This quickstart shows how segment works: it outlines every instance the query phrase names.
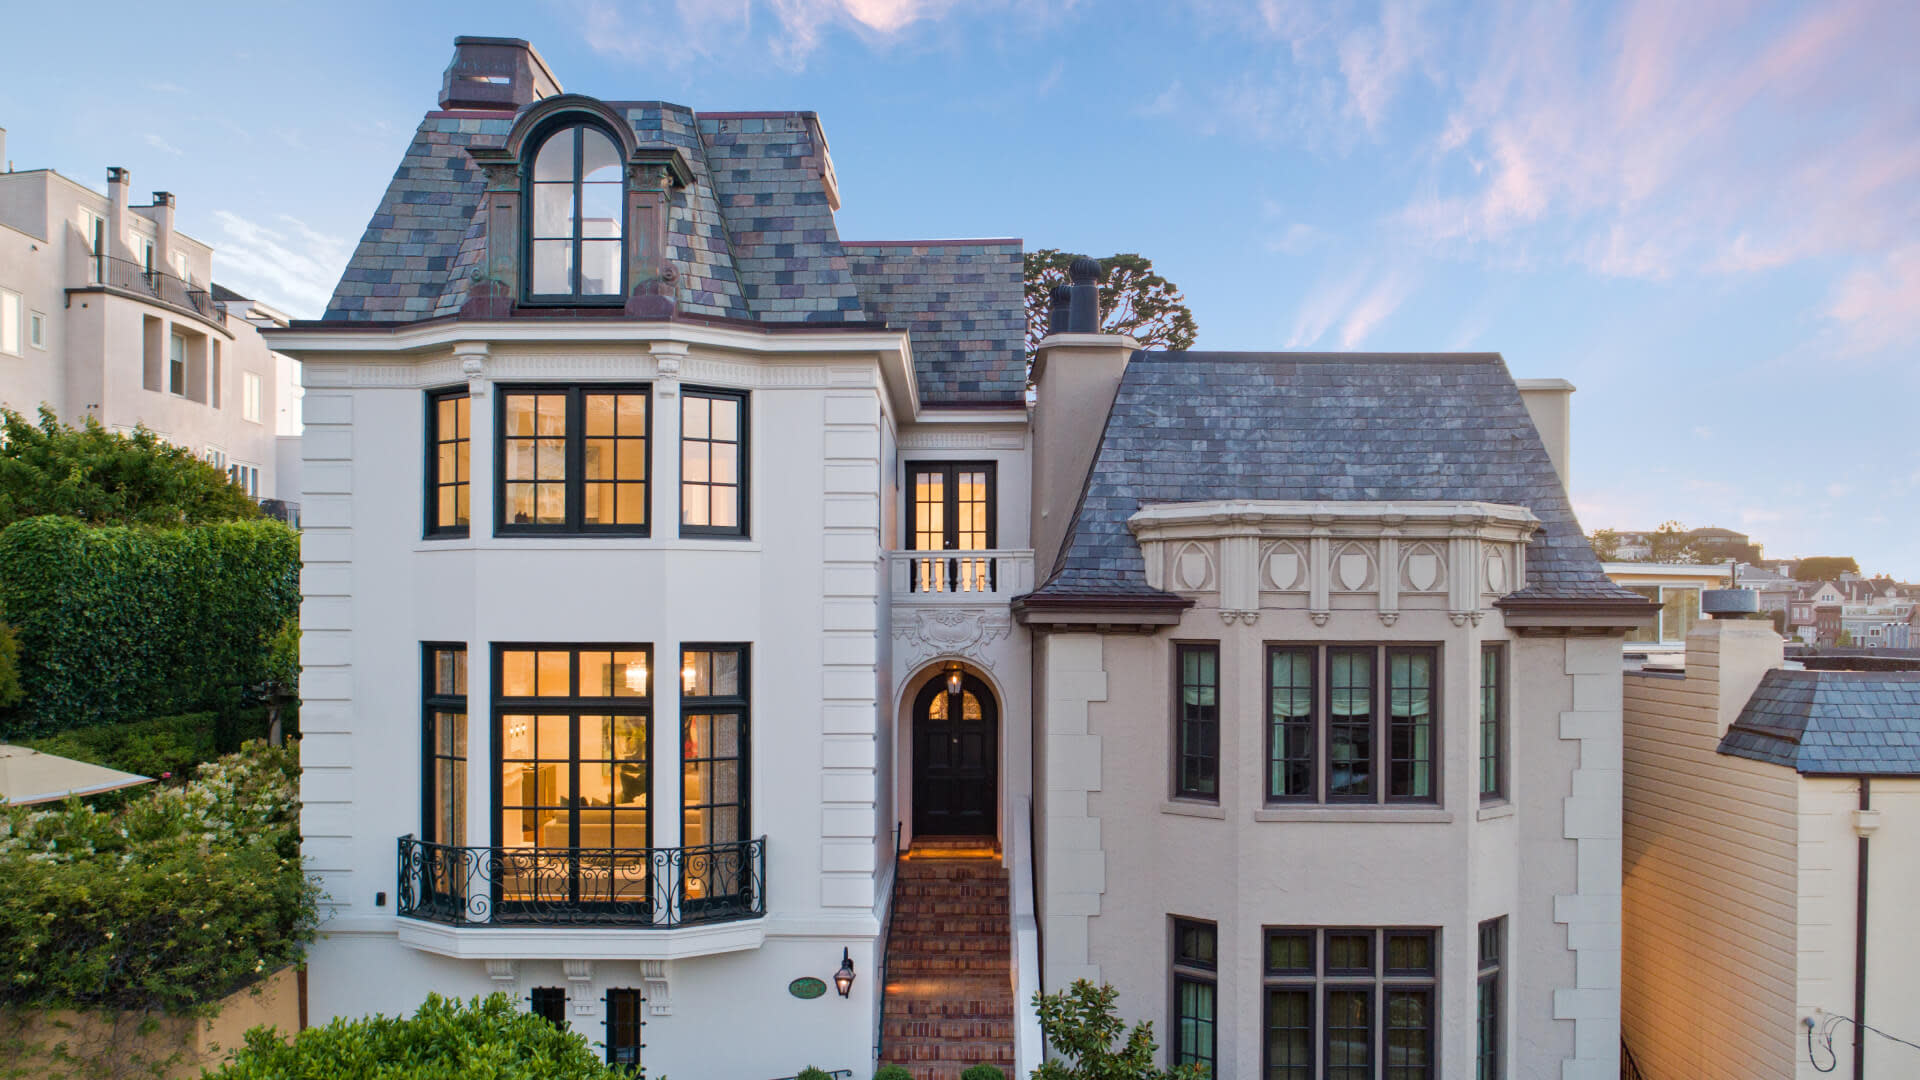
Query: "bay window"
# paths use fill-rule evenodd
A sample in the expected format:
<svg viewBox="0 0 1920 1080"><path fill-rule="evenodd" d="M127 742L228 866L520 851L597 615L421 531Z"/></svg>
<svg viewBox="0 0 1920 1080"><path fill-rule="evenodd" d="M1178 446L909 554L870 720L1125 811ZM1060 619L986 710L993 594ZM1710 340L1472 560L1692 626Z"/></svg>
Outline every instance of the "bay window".
<svg viewBox="0 0 1920 1080"><path fill-rule="evenodd" d="M426 534L431 537L456 537L468 535L471 509L470 485L471 463L470 394L463 388L432 393L427 396L427 466ZM248 374L256 383L250 384L249 395L257 389L257 376Z"/></svg>
<svg viewBox="0 0 1920 1080"><path fill-rule="evenodd" d="M1174 793L1176 797L1217 801L1219 772L1219 647L1217 643L1178 644L1175 653L1177 688L1175 727L1175 762Z"/></svg>
<svg viewBox="0 0 1920 1080"><path fill-rule="evenodd" d="M500 389L496 529L501 533L593 533L642 536L647 535L649 395L645 386L597 386L509 387Z"/></svg>
<svg viewBox="0 0 1920 1080"><path fill-rule="evenodd" d="M1437 1027L1437 931L1431 929L1309 928L1268 928L1264 935L1263 977L1266 1074L1269 1080L1430 1080L1437 1075L1434 1050Z"/></svg>
<svg viewBox="0 0 1920 1080"><path fill-rule="evenodd" d="M425 660L423 675L424 793L421 835L426 842L458 847L466 844L467 716L467 654L464 644L429 644L424 647Z"/></svg>
<svg viewBox="0 0 1920 1080"><path fill-rule="evenodd" d="M739 857L739 847L749 834L748 648L744 645L688 645L682 653L682 843L687 849L683 905L737 900L749 887L746 861Z"/></svg>

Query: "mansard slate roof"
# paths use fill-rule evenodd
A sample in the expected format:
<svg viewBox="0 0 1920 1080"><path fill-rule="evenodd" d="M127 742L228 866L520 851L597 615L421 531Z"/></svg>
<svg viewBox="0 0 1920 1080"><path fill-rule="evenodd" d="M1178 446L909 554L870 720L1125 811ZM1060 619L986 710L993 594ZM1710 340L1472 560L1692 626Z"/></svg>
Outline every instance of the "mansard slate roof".
<svg viewBox="0 0 1920 1080"><path fill-rule="evenodd" d="M1786 766L1808 775L1920 776L1920 672L1806 671L1777 669L1768 672L1717 748L1724 754Z"/></svg>
<svg viewBox="0 0 1920 1080"><path fill-rule="evenodd" d="M1435 354L1136 352L1128 364L1058 561L1036 597L1165 597L1145 583L1143 558L1126 522L1143 504L1219 500L1472 500L1528 507L1542 522L1528 547L1527 585L1511 599L1639 601L1607 578L1575 519L1562 485L1504 361L1496 354Z"/></svg>
<svg viewBox="0 0 1920 1080"><path fill-rule="evenodd" d="M659 102L607 102L631 124L641 146L679 148L691 166L694 183L671 196L668 257L681 271L677 300L679 313L779 324L882 321L911 331L921 399L933 404L1021 404L1024 399L1024 300L1020 241L841 244L828 198L826 144L811 112L697 114L683 106ZM470 147L504 145L516 114L508 111L443 110L426 113L322 317L327 322L406 322L458 314L485 251L484 176L467 155Z"/></svg>

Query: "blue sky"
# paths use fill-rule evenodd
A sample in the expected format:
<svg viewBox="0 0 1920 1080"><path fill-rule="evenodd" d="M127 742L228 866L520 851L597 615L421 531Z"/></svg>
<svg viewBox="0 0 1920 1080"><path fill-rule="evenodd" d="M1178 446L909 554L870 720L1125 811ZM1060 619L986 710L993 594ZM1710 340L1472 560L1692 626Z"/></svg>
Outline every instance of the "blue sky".
<svg viewBox="0 0 1920 1080"><path fill-rule="evenodd" d="M216 275L299 316L316 314L437 88L457 33L528 37L568 89L612 98L673 100L703 111L807 107L821 114L843 190L843 238L1022 236L1030 247L1142 252L1187 292L1205 349L1499 350L1517 376L1563 376L1576 384L1573 497L1586 527L1649 527L1669 518L1748 530L1774 554L1856 554L1864 568L1920 580L1920 81L1911 59L1920 6L1903 0L1790 4L1648 0L1611 5L1225 2L1146 4L875 0L363 4L102 6L20 5L9 18L10 35L46 46L13 51L0 90L0 122L17 168L50 166L99 188L108 164L131 167L136 191L175 191L182 228L217 246Z"/></svg>

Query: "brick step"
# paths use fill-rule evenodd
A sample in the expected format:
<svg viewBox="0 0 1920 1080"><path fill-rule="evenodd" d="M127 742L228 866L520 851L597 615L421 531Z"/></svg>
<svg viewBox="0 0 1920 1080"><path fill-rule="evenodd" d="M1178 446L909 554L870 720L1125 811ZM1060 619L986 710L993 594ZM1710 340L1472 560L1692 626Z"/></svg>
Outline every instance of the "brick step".
<svg viewBox="0 0 1920 1080"><path fill-rule="evenodd" d="M1003 913L969 915L896 912L891 925L891 933L896 940L922 935L949 936L986 935L1005 938L1010 934L1009 920Z"/></svg>
<svg viewBox="0 0 1920 1080"><path fill-rule="evenodd" d="M979 1062L893 1062L889 1057L884 1063L900 1064L908 1070L915 1080L959 1080L966 1068ZM1010 1059L1004 1062L987 1062L1001 1066L1010 1078L1013 1077L1014 1070Z"/></svg>
<svg viewBox="0 0 1920 1080"><path fill-rule="evenodd" d="M1011 1018L1014 1014L1014 1003L1008 979L984 977L888 978L886 990L886 1016L891 1017L958 1018L976 1017L983 1019Z"/></svg>
<svg viewBox="0 0 1920 1080"><path fill-rule="evenodd" d="M993 1018L950 1018L888 1017L882 1022L887 1042L923 1039L980 1041L1007 1041L1013 1038L1013 1021L1011 1017Z"/></svg>
<svg viewBox="0 0 1920 1080"><path fill-rule="evenodd" d="M928 954L991 952L1010 949L1009 935L1003 934L975 934L953 935L927 934L894 934L890 945L889 956L897 956L913 953Z"/></svg>
<svg viewBox="0 0 1920 1080"><path fill-rule="evenodd" d="M1007 869L994 860L909 860L900 864L899 873L902 879L1006 879Z"/></svg>
<svg viewBox="0 0 1920 1080"><path fill-rule="evenodd" d="M916 1068L924 1064L955 1064L962 1065L982 1063L1009 1065L1013 1062L1013 1049L1010 1040L1001 1043L959 1040L904 1039L897 1042L890 1040L885 1044L884 1055L889 1061Z"/></svg>
<svg viewBox="0 0 1920 1080"><path fill-rule="evenodd" d="M1006 888L987 885L962 885L951 883L923 883L901 882L896 893L897 901L904 906L923 901L956 900L991 901L1004 906L1009 902Z"/></svg>
<svg viewBox="0 0 1920 1080"><path fill-rule="evenodd" d="M903 956L891 957L888 965L889 973L905 977L945 975L1003 975L1010 972L1010 958L1005 952L990 954L955 954L937 957Z"/></svg>

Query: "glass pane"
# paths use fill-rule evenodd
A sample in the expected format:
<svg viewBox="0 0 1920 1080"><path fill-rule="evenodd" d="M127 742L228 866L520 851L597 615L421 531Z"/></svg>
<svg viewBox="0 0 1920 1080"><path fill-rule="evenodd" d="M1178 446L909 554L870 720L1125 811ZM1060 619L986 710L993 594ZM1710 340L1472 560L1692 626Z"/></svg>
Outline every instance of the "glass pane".
<svg viewBox="0 0 1920 1080"><path fill-rule="evenodd" d="M613 478L614 447L615 440L610 438L586 440L584 450L584 477L588 480L609 480Z"/></svg>
<svg viewBox="0 0 1920 1080"><path fill-rule="evenodd" d="M571 696L571 654L566 651L540 651L537 655L538 680L537 695L544 697L562 697Z"/></svg>
<svg viewBox="0 0 1920 1080"><path fill-rule="evenodd" d="M738 757L740 752L739 739L739 717L734 714L720 714L712 718L712 738L711 757Z"/></svg>
<svg viewBox="0 0 1920 1080"><path fill-rule="evenodd" d="M646 432L646 419L647 397L643 394L625 394L617 396L618 433L627 436L643 436Z"/></svg>
<svg viewBox="0 0 1920 1080"><path fill-rule="evenodd" d="M611 524L615 522L613 492L615 484L607 483L589 483L584 485L583 496L583 522L590 525Z"/></svg>
<svg viewBox="0 0 1920 1080"><path fill-rule="evenodd" d="M1216 961L1216 930L1212 925L1183 921L1177 921L1176 926L1176 963L1212 967Z"/></svg>
<svg viewBox="0 0 1920 1080"><path fill-rule="evenodd" d="M1267 992L1267 1048L1268 1080L1311 1080L1312 1054L1312 993L1305 989L1274 989Z"/></svg>
<svg viewBox="0 0 1920 1080"><path fill-rule="evenodd" d="M545 760L570 760L572 752L571 743L572 719L568 716L543 715L536 717L534 727L535 757ZM549 805L556 801L550 797L553 792L543 792L540 804ZM542 779L547 784L555 781Z"/></svg>
<svg viewBox="0 0 1920 1080"><path fill-rule="evenodd" d="M614 696L643 696L648 690L649 673L644 653L637 651L625 651L613 653L613 664L616 676L614 687Z"/></svg>
<svg viewBox="0 0 1920 1080"><path fill-rule="evenodd" d="M739 677L739 653L729 650L712 653L712 694L716 696L736 696L740 694Z"/></svg>
<svg viewBox="0 0 1920 1080"><path fill-rule="evenodd" d="M593 183L581 185L582 237L619 239L621 233L622 211L621 207L622 187L618 184Z"/></svg>
<svg viewBox="0 0 1920 1080"><path fill-rule="evenodd" d="M689 441L683 443L682 480L690 482L704 483L710 480L708 450L710 444Z"/></svg>
<svg viewBox="0 0 1920 1080"><path fill-rule="evenodd" d="M508 484L506 488L504 513L507 521L518 524L531 523L534 519L535 509L534 486L530 484Z"/></svg>
<svg viewBox="0 0 1920 1080"><path fill-rule="evenodd" d="M1432 939L1426 934L1403 934L1390 932L1387 936L1387 971L1388 975L1431 974L1433 968Z"/></svg>
<svg viewBox="0 0 1920 1080"><path fill-rule="evenodd" d="M734 399L716 399L711 401L712 409L712 437L717 440L738 441L739 435L739 415L742 403Z"/></svg>
<svg viewBox="0 0 1920 1080"><path fill-rule="evenodd" d="M535 454L535 479L556 481L565 479L565 440L561 438L545 438L534 440Z"/></svg>
<svg viewBox="0 0 1920 1080"><path fill-rule="evenodd" d="M1373 969L1371 954L1372 932L1339 933L1331 932L1327 935L1327 969L1329 973L1348 973L1371 974Z"/></svg>
<svg viewBox="0 0 1920 1080"><path fill-rule="evenodd" d="M618 441L616 449L616 475L618 479L636 481L645 479L646 451L646 440L636 438L623 438Z"/></svg>
<svg viewBox="0 0 1920 1080"><path fill-rule="evenodd" d="M628 525L643 525L646 521L646 495L644 486L639 484L618 484L615 500L615 522Z"/></svg>
<svg viewBox="0 0 1920 1080"><path fill-rule="evenodd" d="M1629 631L1626 638L1627 642L1652 642L1660 640L1660 629L1657 616L1654 625L1649 627L1636 627ZM1656 604L1661 603L1661 594L1659 586L1645 586L1631 585L1626 587L1628 591L1636 593Z"/></svg>
<svg viewBox="0 0 1920 1080"><path fill-rule="evenodd" d="M647 726L645 717L629 716L617 716L612 719L613 742L612 747L615 758L623 762L645 762L648 757Z"/></svg>
<svg viewBox="0 0 1920 1080"><path fill-rule="evenodd" d="M579 696L611 696L613 692L613 677L612 656L611 652L581 652L579 656L579 677L580 683ZM585 730L583 726L581 750L582 756L591 756L585 737Z"/></svg>
<svg viewBox="0 0 1920 1080"><path fill-rule="evenodd" d="M620 157L617 145L603 132L594 128L586 127L580 129L582 144L582 176L585 181L621 183Z"/></svg>
<svg viewBox="0 0 1920 1080"><path fill-rule="evenodd" d="M711 524L716 527L732 528L738 526L738 489L734 487L717 485L711 489L712 496Z"/></svg>
<svg viewBox="0 0 1920 1080"><path fill-rule="evenodd" d="M537 239L568 239L572 237L574 206L573 185L569 183L536 183L533 192L532 236Z"/></svg>
<svg viewBox="0 0 1920 1080"><path fill-rule="evenodd" d="M610 807L613 788L613 775L611 761L583 761L579 767L580 807ZM583 758L585 749L583 745Z"/></svg>
<svg viewBox="0 0 1920 1080"><path fill-rule="evenodd" d="M589 438L609 437L614 436L615 396L603 394L585 394L586 434Z"/></svg>
<svg viewBox="0 0 1920 1080"><path fill-rule="evenodd" d="M501 653L502 695L509 697L524 697L533 696L536 690L534 653L526 650L506 650Z"/></svg>
<svg viewBox="0 0 1920 1080"><path fill-rule="evenodd" d="M537 294L567 294L572 292L573 244L572 240L534 240L532 244L532 291Z"/></svg>
<svg viewBox="0 0 1920 1080"><path fill-rule="evenodd" d="M583 240L580 268L581 273L580 294L585 295L617 295L621 290L620 256L622 244L617 240Z"/></svg>
<svg viewBox="0 0 1920 1080"><path fill-rule="evenodd" d="M1700 591L1694 588L1667 589L1666 600L1661 613L1663 640L1682 643L1699 618Z"/></svg>
<svg viewBox="0 0 1920 1080"><path fill-rule="evenodd" d="M1331 1080L1372 1080L1371 992L1367 990L1330 990L1327 996L1326 1038L1327 1042L1327 1077Z"/></svg>
<svg viewBox="0 0 1920 1080"><path fill-rule="evenodd" d="M535 396L526 394L508 394L505 398L505 435L512 437L526 437L534 434L534 420Z"/></svg>
<svg viewBox="0 0 1920 1080"><path fill-rule="evenodd" d="M738 447L735 443L711 443L711 478L715 483L734 484L738 483L737 458Z"/></svg>
<svg viewBox="0 0 1920 1080"><path fill-rule="evenodd" d="M710 404L709 399L691 395L683 396L683 435L688 438L706 439L709 435Z"/></svg>
<svg viewBox="0 0 1920 1080"><path fill-rule="evenodd" d="M501 745L501 755L503 759L527 759L534 755L534 739L533 720L531 716L510 714L500 717ZM503 800L512 801L507 795L503 794Z"/></svg>
<svg viewBox="0 0 1920 1080"><path fill-rule="evenodd" d="M710 524L710 503L705 487L693 484L686 489L683 500L682 521L685 525L705 526Z"/></svg>
<svg viewBox="0 0 1920 1080"><path fill-rule="evenodd" d="M559 483L550 483L536 486L536 510L534 521L541 524L562 524L565 520L565 492L564 485Z"/></svg>
<svg viewBox="0 0 1920 1080"><path fill-rule="evenodd" d="M1295 932L1272 932L1268 934L1267 971L1272 974L1314 974L1311 931Z"/></svg>
<svg viewBox="0 0 1920 1080"><path fill-rule="evenodd" d="M541 147L534 164L534 177L535 181L552 180L571 180L574 175L574 151L578 128L562 130L553 134Z"/></svg>

